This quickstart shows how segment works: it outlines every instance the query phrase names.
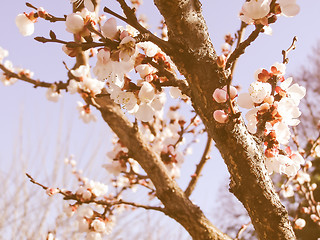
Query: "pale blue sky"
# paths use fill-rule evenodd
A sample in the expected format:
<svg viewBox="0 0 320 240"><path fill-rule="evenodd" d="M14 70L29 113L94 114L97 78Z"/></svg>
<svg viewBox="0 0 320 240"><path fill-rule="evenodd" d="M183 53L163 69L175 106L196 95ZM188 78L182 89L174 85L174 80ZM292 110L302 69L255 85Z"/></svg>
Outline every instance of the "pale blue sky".
<svg viewBox="0 0 320 240"><path fill-rule="evenodd" d="M70 145L67 151L76 154L83 166L92 153L91 148L96 150L101 163L106 160L104 154L107 148L94 149L98 142L105 146L109 143L111 136L102 120L88 125L82 123L78 118L75 101L81 98L65 94L59 103L48 102L45 97L45 89L33 89L30 84L19 82L13 86L5 87L0 83L0 97L3 102L0 129L0 166L1 172L7 172L5 162L10 161L17 139L23 139L25 148L34 148L41 139L47 147L49 153L53 154L56 138L61 130L65 140L70 130ZM317 29L320 21L320 1L316 0L305 1L297 0L302 9L299 15L293 18L280 17L277 23L272 25L273 31L273 36L262 35L246 50L246 54L240 58L234 77L234 83L242 85L245 91L252 80L254 71L261 67L269 68L272 63L282 60L281 50L288 48L294 36L298 37L297 49L289 54L290 61L287 69L287 73L298 73L301 65L308 65L307 55L312 53L312 48L320 37L320 33ZM72 61L60 50L61 46L57 44L41 44L34 41L33 36L48 36L49 29L54 30L59 38L71 39L71 35L65 32L63 23L53 24L40 20L35 27L35 33L30 37L24 37L19 34L14 22L15 16L24 11L29 11L22 0L17 1L3 1L1 4L3 11L0 16L0 28L2 32L0 40L0 46L10 51L8 59L16 66L27 68L35 73L34 78L49 81L65 80L67 74L61 61L65 61L71 65ZM211 37L218 53L223 42L224 35L228 33L234 34L240 25L237 15L244 1L234 0L212 1L203 1L203 10L208 26ZM213 157L209 162L200 180L198 189L192 197L200 206L205 205L204 209L209 210L214 201L214 194L227 175L226 168L217 151L213 149ZM35 0L30 2L36 6L41 6L54 15L60 16L69 13L61 11L71 7L68 0L55 0L47 1ZM151 1L145 0L145 6L140 12L144 12L152 24L158 24L160 20L159 15ZM187 177L194 170L192 165L185 169ZM23 137L19 137L19 121L23 126ZM59 128L59 119L62 113L64 123ZM27 167L28 171L34 171L35 163ZM193 158L199 158L200 151L195 151ZM32 154L36 155L38 150L34 149ZM90 143L86 143L86 138L90 138ZM247 34L253 29L249 27ZM89 145L87 149L83 149L85 145ZM46 173L51 171L47 168ZM113 2L109 0L104 2Z"/></svg>

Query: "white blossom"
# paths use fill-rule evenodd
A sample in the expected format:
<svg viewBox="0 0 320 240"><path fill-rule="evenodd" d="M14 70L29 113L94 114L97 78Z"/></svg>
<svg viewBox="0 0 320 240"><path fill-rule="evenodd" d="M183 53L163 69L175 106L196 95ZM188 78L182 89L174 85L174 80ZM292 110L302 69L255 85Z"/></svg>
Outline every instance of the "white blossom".
<svg viewBox="0 0 320 240"><path fill-rule="evenodd" d="M62 95L58 93L57 90L57 86L54 84L52 84L50 88L49 87L46 93L46 96L47 100L55 102L57 102L61 96Z"/></svg>
<svg viewBox="0 0 320 240"><path fill-rule="evenodd" d="M144 42L142 42L138 43L138 47L140 47L145 53L147 57L154 57L157 53L161 51L159 47L153 43L148 41Z"/></svg>
<svg viewBox="0 0 320 240"><path fill-rule="evenodd" d="M181 90L177 87L171 87L169 91L170 96L175 99L180 98L178 97L182 97L182 93Z"/></svg>
<svg viewBox="0 0 320 240"><path fill-rule="evenodd" d="M9 55L9 52L1 47L0 48L0 63L2 63L3 59Z"/></svg>
<svg viewBox="0 0 320 240"><path fill-rule="evenodd" d="M154 113L155 115L155 111L149 104L145 103L143 103L139 105L139 108L135 114L134 114L138 121L148 122L153 119Z"/></svg>
<svg viewBox="0 0 320 240"><path fill-rule="evenodd" d="M106 225L103 221L99 219L95 219L91 224L91 225L94 230L94 231L98 232L103 233L106 231Z"/></svg>
<svg viewBox="0 0 320 240"><path fill-rule="evenodd" d="M0 80L4 85L5 86L10 86L14 84L18 80L17 78L9 77L3 72L0 75ZM15 71L15 70L11 61L7 60L6 60L3 65L9 70L13 72Z"/></svg>
<svg viewBox="0 0 320 240"><path fill-rule="evenodd" d="M143 83L138 95L140 100L144 103L147 103L152 101L155 96L155 92L154 88L150 83L146 82Z"/></svg>
<svg viewBox="0 0 320 240"><path fill-rule="evenodd" d="M271 94L271 90L272 90L271 86L269 83L259 82L261 81L256 81L252 83L251 82L249 89L249 93L251 98L254 103L261 103L265 98Z"/></svg>
<svg viewBox="0 0 320 240"><path fill-rule="evenodd" d="M87 182L85 186L89 189L91 189L91 192L97 197L99 197L105 195L108 191L108 185L104 184L103 183L91 180Z"/></svg>
<svg viewBox="0 0 320 240"><path fill-rule="evenodd" d="M306 224L306 221L304 219L300 218L299 218L295 220L294 225L295 228L300 229L304 228Z"/></svg>
<svg viewBox="0 0 320 240"><path fill-rule="evenodd" d="M296 4L296 0L278 0L278 2L280 6L283 16L284 15L288 17L292 17L297 15L300 11L300 7Z"/></svg>
<svg viewBox="0 0 320 240"><path fill-rule="evenodd" d="M282 185L281 188L281 192L280 192L282 196L286 198L294 196L294 191L292 185L287 185L289 186Z"/></svg>
<svg viewBox="0 0 320 240"><path fill-rule="evenodd" d="M242 9L240 13L240 19L245 22L249 24L253 23L253 20L257 20L262 18L266 16L269 12L270 10L270 6L271 0L251 0L249 1L244 3L242 7Z"/></svg>
<svg viewBox="0 0 320 240"><path fill-rule="evenodd" d="M237 101L238 105L243 108L250 109L254 107L254 102L253 102L249 93L241 93L243 94L239 94Z"/></svg>
<svg viewBox="0 0 320 240"><path fill-rule="evenodd" d="M132 55L133 56L135 54L136 50L136 41L133 37L129 36L126 37L121 40L119 47L120 51L119 56L121 60L125 61L129 61Z"/></svg>
<svg viewBox="0 0 320 240"><path fill-rule="evenodd" d="M96 121L97 119L97 117L93 114L92 113L89 107L90 106L85 105L78 101L77 104L78 105L77 108L79 112L79 118L83 120L84 123L88 123L92 121Z"/></svg>
<svg viewBox="0 0 320 240"><path fill-rule="evenodd" d="M18 14L15 20L16 25L18 28L20 32L23 36L28 36L33 34L34 30L34 22L25 14Z"/></svg>
<svg viewBox="0 0 320 240"><path fill-rule="evenodd" d="M80 205L77 210L77 214L79 217L83 217L90 218L92 217L94 213L92 209L89 205Z"/></svg>
<svg viewBox="0 0 320 240"><path fill-rule="evenodd" d="M68 86L67 87L68 92L71 94L77 93L77 92L79 88L79 82L75 81L77 80L71 79L69 82Z"/></svg>
<svg viewBox="0 0 320 240"><path fill-rule="evenodd" d="M103 36L111 39L115 39L116 36L118 32L116 19L112 17L113 18L110 18L103 24L101 28Z"/></svg>
<svg viewBox="0 0 320 240"><path fill-rule="evenodd" d="M145 78L146 76L155 72L155 69L153 67L148 64L141 64L135 67L135 68L138 73L139 73L141 78Z"/></svg>
<svg viewBox="0 0 320 240"><path fill-rule="evenodd" d="M72 13L67 16L65 24L66 26L66 31L70 32L71 33L76 34L82 31L84 27L84 21L82 17L79 13Z"/></svg>
<svg viewBox="0 0 320 240"><path fill-rule="evenodd" d="M112 161L111 163L105 164L103 166L109 173L115 175L113 176L118 176L121 172L126 171L126 167L121 165L122 164L118 161Z"/></svg>

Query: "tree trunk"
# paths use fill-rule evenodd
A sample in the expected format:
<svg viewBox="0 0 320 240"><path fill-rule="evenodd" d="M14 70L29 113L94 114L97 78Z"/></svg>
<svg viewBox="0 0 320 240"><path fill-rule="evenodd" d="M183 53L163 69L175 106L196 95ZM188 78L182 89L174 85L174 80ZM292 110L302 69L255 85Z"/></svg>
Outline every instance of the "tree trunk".
<svg viewBox="0 0 320 240"><path fill-rule="evenodd" d="M214 90L227 84L226 73L217 67L216 62L217 57L207 31L207 27L202 14L200 1L194 0L153 0L163 16L168 27L169 43L172 47L166 51L178 68L181 74L185 76L191 88L191 100L193 105L214 141L228 167L231 177L230 186L230 190L243 204L249 214L260 239L296 239L286 211L274 189L272 182L265 167L263 153L261 149L261 144L257 143L253 137L248 132L241 117L236 121L231 120L225 124L219 124L213 118L213 112L219 108L219 104L215 103L212 98Z"/></svg>

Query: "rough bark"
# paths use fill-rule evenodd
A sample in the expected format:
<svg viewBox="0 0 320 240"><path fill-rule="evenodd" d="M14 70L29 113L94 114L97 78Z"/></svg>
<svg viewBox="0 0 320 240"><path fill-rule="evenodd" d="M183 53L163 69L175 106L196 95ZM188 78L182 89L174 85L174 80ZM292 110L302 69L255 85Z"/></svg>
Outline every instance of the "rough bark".
<svg viewBox="0 0 320 240"><path fill-rule="evenodd" d="M278 196L275 192L272 182L266 170L264 163L264 159L260 145L248 132L241 117L236 121L231 120L226 124L220 124L213 120L213 111L222 107L212 101L212 93L216 88L224 86L227 82L225 76L229 73L225 73L215 65L216 55L213 46L210 40L205 21L202 15L200 2L196 0L153 0L163 16L168 27L169 41L171 49L166 51L171 57L181 73L186 77L191 89L191 98L194 108L203 121L210 135L215 142L228 167L231 176L230 186L230 190L243 204L249 214L260 239L295 239L294 233L291 225L288 219L288 215Z"/></svg>
<svg viewBox="0 0 320 240"><path fill-rule="evenodd" d="M161 201L165 207L165 214L174 219L182 225L189 233L193 239L206 240L212 239L219 240L227 240L232 239L214 227L204 215L198 206L192 203L177 184L169 175L159 155L152 151L149 145L147 145L137 127L131 122L127 118L124 114L119 105L115 104L114 101L110 99L109 94L95 99L98 105L100 105L99 111L101 112L103 118L120 139L123 144L128 147L130 153L139 163L146 172L152 181L156 189L157 196Z"/></svg>

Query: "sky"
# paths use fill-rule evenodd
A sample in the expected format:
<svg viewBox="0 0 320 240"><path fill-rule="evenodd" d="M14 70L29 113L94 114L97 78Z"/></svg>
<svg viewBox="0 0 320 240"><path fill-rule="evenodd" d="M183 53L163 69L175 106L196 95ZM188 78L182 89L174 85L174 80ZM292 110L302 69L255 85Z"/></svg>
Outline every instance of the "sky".
<svg viewBox="0 0 320 240"><path fill-rule="evenodd" d="M81 97L65 94L58 104L45 100L45 89L34 89L30 84L19 82L7 88L0 83L0 97L2 104L0 123L0 173L7 173L10 160L18 147L22 148L25 154L22 158L26 162L25 170L35 174L39 169L50 174L50 164L39 165L36 160L39 156L39 147L46 148L41 153L46 162L52 159L58 146L64 146L64 154L75 154L80 166L88 171L96 169L106 160L105 153L109 150L112 135L101 118L96 123L84 124L78 118L76 103ZM257 40L247 49L245 54L239 59L234 76L234 84L242 85L244 92L253 80L253 74L259 68L263 67L269 69L272 64L277 61L282 61L281 51L289 47L294 36L298 37L297 48L288 55L290 59L286 69L289 76L299 72L300 67L308 65L308 55L312 54L312 48L320 38L320 33L316 27L320 21L320 1L314 0L305 1L296 0L302 9L297 16L292 18L280 17L276 23L271 26L273 30L272 36L261 34ZM18 31L14 22L16 15L25 11L29 11L22 0L15 1L3 1L1 5L3 10L0 16L0 26L1 31L0 46L10 51L8 59L12 61L14 65L29 69L35 73L34 78L50 82L67 79L66 72L62 60L72 67L72 59L68 58L61 50L61 46L57 44L41 44L32 39L37 36L48 36L49 30L54 30L58 37L71 40L72 36L64 31L65 27L63 23L52 24L41 20L35 25L35 33L30 37L23 37ZM216 1L203 1L203 13L205 17L210 35L217 52L221 52L220 48L224 41L224 35L229 33L233 35L238 29L241 22L237 16L244 1L234 0ZM212 156L199 182L199 187L192 196L193 200L209 212L211 208L215 203L219 187L224 184L228 175L227 170L217 150L213 149ZM69 13L62 10L72 8L68 0L58 0L52 1L34 0L30 3L36 6L42 6L51 14L58 16ZM145 0L144 6L137 12L146 14L153 31L162 19L151 1ZM188 165L183 168L183 174L190 176L194 170L194 165ZM199 159L204 144L200 145L191 157ZM115 1L101 1L120 13ZM88 166L88 159L94 158L99 159ZM185 186L187 180L180 180L180 185ZM253 29L249 27L246 33L250 33Z"/></svg>

